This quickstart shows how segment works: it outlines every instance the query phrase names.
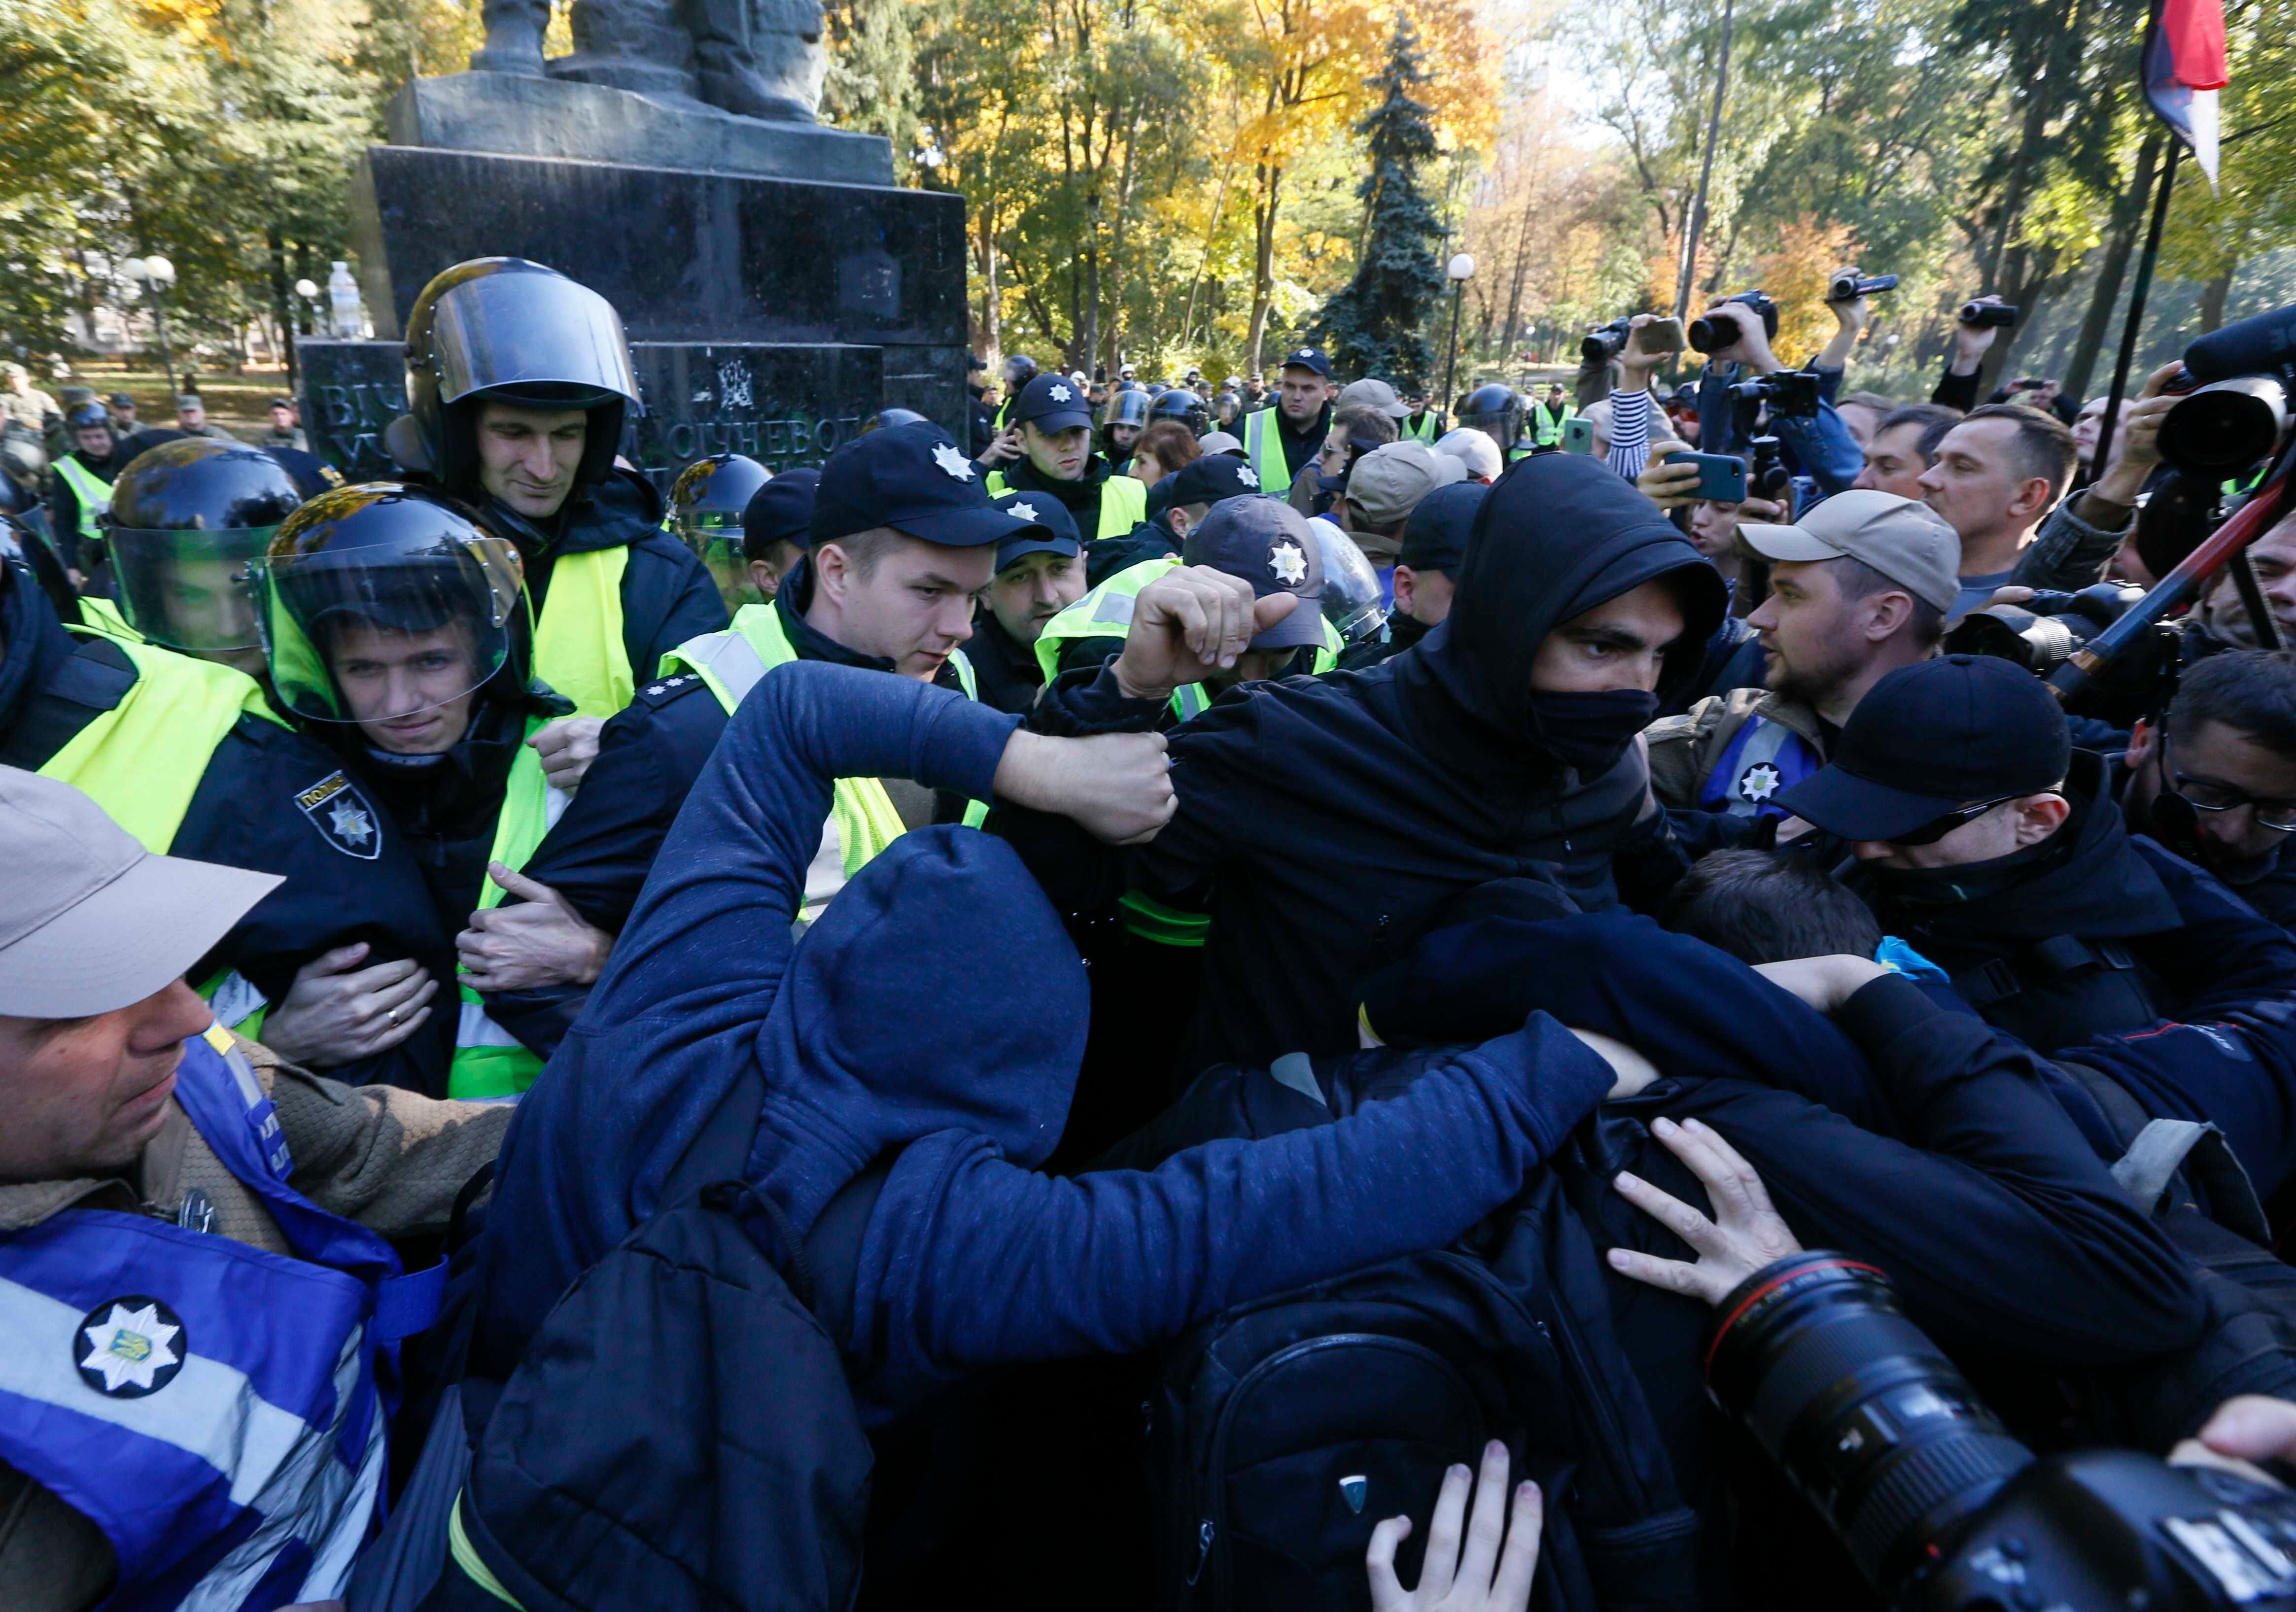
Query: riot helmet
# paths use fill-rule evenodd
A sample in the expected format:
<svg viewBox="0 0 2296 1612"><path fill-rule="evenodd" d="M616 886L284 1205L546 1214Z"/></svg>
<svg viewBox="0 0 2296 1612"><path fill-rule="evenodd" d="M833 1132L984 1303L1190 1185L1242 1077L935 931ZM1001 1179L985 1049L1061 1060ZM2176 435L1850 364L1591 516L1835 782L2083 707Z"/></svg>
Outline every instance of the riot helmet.
<svg viewBox="0 0 2296 1612"><path fill-rule="evenodd" d="M1390 614L1375 569L1357 544L1326 520L1313 520L1307 523L1318 540L1322 564L1323 584L1320 603L1324 618L1348 645L1375 636Z"/></svg>
<svg viewBox="0 0 2296 1612"><path fill-rule="evenodd" d="M522 689L528 655L522 602L522 565L514 544L481 529L461 505L430 488L368 482L336 489L308 502L281 526L252 569L258 618L273 683L282 705L304 720L346 724L404 722L451 705L505 670Z"/></svg>
<svg viewBox="0 0 2296 1612"><path fill-rule="evenodd" d="M750 499L774 477L759 462L740 454L727 453L705 456L685 468L673 485L670 496L672 527L709 571L729 611L757 601L757 591L750 583L744 547L744 520Z"/></svg>
<svg viewBox="0 0 2296 1612"><path fill-rule="evenodd" d="M37 494L48 470L49 461L43 433L12 418L0 426L0 474L32 495L32 503L38 502Z"/></svg>
<svg viewBox="0 0 2296 1612"><path fill-rule="evenodd" d="M303 500L294 480L278 462L256 446L193 436L163 443L137 455L113 480L108 509L97 516L109 546L117 601L124 618L144 639L172 649L214 657L244 651L250 665L260 641L249 585L250 567Z"/></svg>
<svg viewBox="0 0 2296 1612"><path fill-rule="evenodd" d="M100 403L88 402L73 408L65 417L66 429L74 446L78 446L77 434L85 430L102 429L116 444L117 437L110 413Z"/></svg>
<svg viewBox="0 0 2296 1612"><path fill-rule="evenodd" d="M1150 401L1146 392L1136 387L1116 390L1111 394L1104 406L1101 423L1103 429L1117 426L1129 426L1137 430L1145 428L1150 420Z"/></svg>
<svg viewBox="0 0 2296 1612"><path fill-rule="evenodd" d="M1149 409L1151 421L1177 420L1185 424L1192 434L1201 438L1210 428L1210 411L1204 401L1193 391L1183 388L1167 389L1156 398Z"/></svg>
<svg viewBox="0 0 2296 1612"><path fill-rule="evenodd" d="M428 471L448 488L467 489L478 480L476 424L480 409L487 399L541 410L584 409L589 420L576 484L595 485L609 476L626 419L644 413L621 320L605 298L554 270L521 258L497 257L470 260L431 278L416 299L406 327L409 405L414 443L394 425L388 446L407 468Z"/></svg>
<svg viewBox="0 0 2296 1612"><path fill-rule="evenodd" d="M61 620L77 623L80 618L79 597L49 539L28 521L18 520L17 512L0 506L0 562L12 561L25 568ZM0 593L9 585L0 577ZM9 485L4 478L0 478L0 490Z"/></svg>
<svg viewBox="0 0 2296 1612"><path fill-rule="evenodd" d="M1503 455L1517 446L1524 411L1514 390L1501 383L1493 382L1476 389L1463 400L1458 422L1461 427L1481 430L1493 438Z"/></svg>
<svg viewBox="0 0 2296 1612"><path fill-rule="evenodd" d="M925 416L915 411L900 407L889 407L881 410L872 415L865 421L857 434L865 436L877 430L897 426L928 422Z"/></svg>

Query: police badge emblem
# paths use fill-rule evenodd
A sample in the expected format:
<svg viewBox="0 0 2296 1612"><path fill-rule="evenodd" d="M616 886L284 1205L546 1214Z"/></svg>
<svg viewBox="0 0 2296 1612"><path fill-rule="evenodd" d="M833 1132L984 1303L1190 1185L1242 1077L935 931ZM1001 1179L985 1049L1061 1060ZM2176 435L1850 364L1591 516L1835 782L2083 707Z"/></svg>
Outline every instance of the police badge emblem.
<svg viewBox="0 0 2296 1612"><path fill-rule="evenodd" d="M180 1371L189 1350L181 1317L160 1300L144 1295L128 1295L99 1304L82 1318L73 1349L74 1364L88 1387L112 1398L141 1398L165 1387Z"/></svg>
<svg viewBox="0 0 2296 1612"><path fill-rule="evenodd" d="M328 842L343 854L363 860L378 859L381 839L377 814L356 785L340 770L296 794L296 805Z"/></svg>
<svg viewBox="0 0 2296 1612"><path fill-rule="evenodd" d="M1770 762L1761 761L1748 767L1739 781L1738 790L1743 798L1756 804L1765 803L1776 794L1783 781L1781 771Z"/></svg>

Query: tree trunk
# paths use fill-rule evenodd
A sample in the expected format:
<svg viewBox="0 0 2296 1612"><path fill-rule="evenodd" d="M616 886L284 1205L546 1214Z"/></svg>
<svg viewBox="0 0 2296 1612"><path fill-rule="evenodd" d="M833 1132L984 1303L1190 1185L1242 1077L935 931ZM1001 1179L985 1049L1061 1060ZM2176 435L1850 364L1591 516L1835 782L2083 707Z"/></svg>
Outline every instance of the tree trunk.
<svg viewBox="0 0 2296 1612"><path fill-rule="evenodd" d="M2238 266L2237 263L2227 266L2225 271L2204 282L2200 308L2200 331L2204 334L2215 331L2222 325L2230 288Z"/></svg>
<svg viewBox="0 0 2296 1612"><path fill-rule="evenodd" d="M274 314L279 329L283 359L289 389L291 393L298 378L298 360L291 335L293 322L290 282L287 274L285 244L275 225L266 231Z"/></svg>
<svg viewBox="0 0 2296 1612"><path fill-rule="evenodd" d="M2115 200L2098 277L2066 372L2063 390L2077 402L2087 398L2108 331L2157 172L2164 135L2156 130L2143 142L2130 184Z"/></svg>
<svg viewBox="0 0 2296 1612"><path fill-rule="evenodd" d="M1263 345L1272 302L1274 244L1283 169L1279 167L1261 167L1260 198L1254 207L1256 245L1254 299L1246 341L1250 373L1263 373Z"/></svg>

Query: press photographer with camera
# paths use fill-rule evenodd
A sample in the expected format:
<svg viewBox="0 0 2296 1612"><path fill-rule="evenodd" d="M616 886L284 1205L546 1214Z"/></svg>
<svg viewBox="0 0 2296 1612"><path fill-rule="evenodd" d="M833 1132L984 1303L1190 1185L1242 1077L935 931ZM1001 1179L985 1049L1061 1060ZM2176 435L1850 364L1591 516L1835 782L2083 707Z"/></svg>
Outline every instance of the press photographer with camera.
<svg viewBox="0 0 2296 1612"><path fill-rule="evenodd" d="M1689 328L1689 340L1708 360L1699 380L1698 410L1702 451L1741 454L1753 446L1756 418L1767 405L1768 430L1795 456L1822 495L1841 492L1856 483L1865 456L1835 409L1821 394L1815 374L1790 371L1773 353L1769 341L1776 328L1775 304L1759 290L1717 301ZM1808 397L1792 384L1795 376L1808 381Z"/></svg>

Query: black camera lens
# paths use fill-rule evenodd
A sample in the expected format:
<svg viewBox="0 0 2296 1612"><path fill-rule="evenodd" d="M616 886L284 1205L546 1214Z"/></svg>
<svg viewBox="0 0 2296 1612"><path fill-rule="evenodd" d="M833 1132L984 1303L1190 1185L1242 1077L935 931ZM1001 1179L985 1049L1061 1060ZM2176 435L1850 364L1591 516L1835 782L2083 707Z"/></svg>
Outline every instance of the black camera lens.
<svg viewBox="0 0 2296 1612"><path fill-rule="evenodd" d="M2161 456L2176 468L2203 474L2226 474L2245 469L2269 453L2276 442L2287 413L2285 396L2277 380L2267 376L2251 376L2218 382L2193 392L2175 404L2160 423L2158 441Z"/></svg>
<svg viewBox="0 0 2296 1612"><path fill-rule="evenodd" d="M1723 1300L1703 1357L1709 1390L1720 1407L1744 1425L1803 1495L1826 1518L1874 1583L1892 1592L1941 1556L1956 1531L2032 1457L1997 1421L1952 1363L1902 1313L1882 1272L1840 1254L1810 1250L1764 1268Z"/></svg>
<svg viewBox="0 0 2296 1612"><path fill-rule="evenodd" d="M1628 339L1630 329L1629 321L1622 318L1592 331L1581 340L1582 362L1591 364L1604 364L1623 350Z"/></svg>

